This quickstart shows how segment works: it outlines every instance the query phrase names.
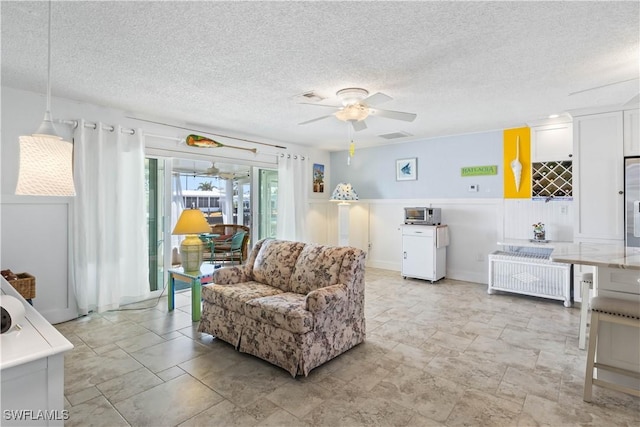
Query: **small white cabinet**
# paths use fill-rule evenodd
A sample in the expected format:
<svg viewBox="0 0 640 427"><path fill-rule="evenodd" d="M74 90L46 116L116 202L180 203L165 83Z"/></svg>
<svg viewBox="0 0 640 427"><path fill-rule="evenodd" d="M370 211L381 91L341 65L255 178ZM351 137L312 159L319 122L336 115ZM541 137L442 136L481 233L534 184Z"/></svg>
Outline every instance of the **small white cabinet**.
<svg viewBox="0 0 640 427"><path fill-rule="evenodd" d="M531 138L532 142L531 155L532 162L542 162L571 160L573 157L573 128L572 123L561 123L557 124L531 127Z"/></svg>
<svg viewBox="0 0 640 427"><path fill-rule="evenodd" d="M402 225L402 275L405 279L408 277L429 280L433 282L445 277L446 273L446 244L443 242L438 243L438 228L447 228L444 226ZM443 233L448 232L445 230L439 233Z"/></svg>
<svg viewBox="0 0 640 427"><path fill-rule="evenodd" d="M0 373L1 383L0 412L3 416L1 425L62 426L68 417L68 413L64 408L64 353L72 349L73 345L18 294L4 278L0 278L2 294L10 295L21 301L25 308L25 316L18 324L22 329L14 328L0 335Z"/></svg>

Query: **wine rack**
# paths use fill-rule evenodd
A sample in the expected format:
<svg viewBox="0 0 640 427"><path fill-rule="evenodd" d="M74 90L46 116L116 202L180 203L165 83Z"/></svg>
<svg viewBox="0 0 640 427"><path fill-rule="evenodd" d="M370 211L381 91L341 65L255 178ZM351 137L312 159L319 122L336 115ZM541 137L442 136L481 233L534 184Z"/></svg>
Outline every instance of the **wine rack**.
<svg viewBox="0 0 640 427"><path fill-rule="evenodd" d="M547 162L536 162L532 163L532 199L547 199L551 198L565 200L572 200L572 161L549 161Z"/></svg>

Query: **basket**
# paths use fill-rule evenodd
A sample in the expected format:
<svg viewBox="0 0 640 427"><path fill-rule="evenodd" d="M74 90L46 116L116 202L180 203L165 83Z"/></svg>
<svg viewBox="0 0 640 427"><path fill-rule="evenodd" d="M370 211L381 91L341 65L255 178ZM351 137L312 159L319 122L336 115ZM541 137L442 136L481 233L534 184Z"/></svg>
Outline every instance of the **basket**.
<svg viewBox="0 0 640 427"><path fill-rule="evenodd" d="M35 298L36 294L35 283L35 277L27 273L19 273L15 275L19 278L8 282L22 295L22 297L28 300L29 299Z"/></svg>

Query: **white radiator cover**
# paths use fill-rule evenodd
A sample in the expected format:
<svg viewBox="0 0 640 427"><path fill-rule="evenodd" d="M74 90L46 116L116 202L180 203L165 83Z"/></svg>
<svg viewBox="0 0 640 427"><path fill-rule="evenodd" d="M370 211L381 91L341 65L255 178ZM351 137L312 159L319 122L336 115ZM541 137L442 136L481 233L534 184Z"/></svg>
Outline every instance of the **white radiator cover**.
<svg viewBox="0 0 640 427"><path fill-rule="evenodd" d="M571 286L571 264L551 262L546 256L523 253L517 254L497 251L489 255L489 264L488 293L492 295L496 291L503 291L564 301L565 307L571 307L572 303L571 297L572 293Z"/></svg>

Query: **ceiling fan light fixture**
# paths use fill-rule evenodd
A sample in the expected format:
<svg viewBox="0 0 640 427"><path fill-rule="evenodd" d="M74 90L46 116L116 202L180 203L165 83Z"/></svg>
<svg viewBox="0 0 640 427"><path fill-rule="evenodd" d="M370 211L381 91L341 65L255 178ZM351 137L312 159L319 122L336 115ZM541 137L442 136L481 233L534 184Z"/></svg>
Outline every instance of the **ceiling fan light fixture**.
<svg viewBox="0 0 640 427"><path fill-rule="evenodd" d="M358 88L344 88L346 89L339 90L336 94L342 103L345 107L351 105L358 103L367 97L369 93L366 89Z"/></svg>
<svg viewBox="0 0 640 427"><path fill-rule="evenodd" d="M353 105L348 105L341 110L335 113L335 115L339 120L346 121L359 121L363 120L367 118L369 114L369 109L361 104L351 104Z"/></svg>

